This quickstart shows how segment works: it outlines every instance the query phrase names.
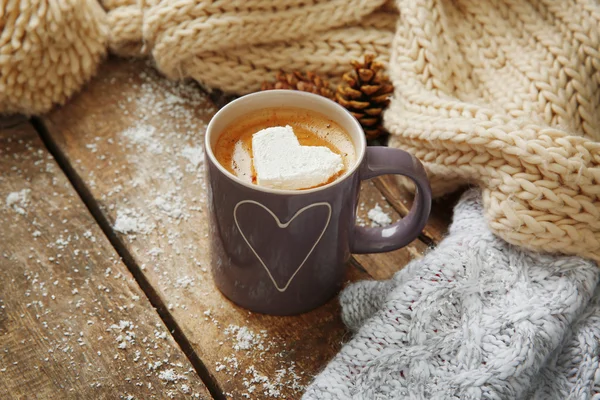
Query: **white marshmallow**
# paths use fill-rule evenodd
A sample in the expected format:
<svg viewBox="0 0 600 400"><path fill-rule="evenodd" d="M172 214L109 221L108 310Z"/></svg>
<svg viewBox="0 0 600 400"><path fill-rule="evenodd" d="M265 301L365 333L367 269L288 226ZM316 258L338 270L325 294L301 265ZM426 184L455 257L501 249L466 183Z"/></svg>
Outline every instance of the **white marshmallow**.
<svg viewBox="0 0 600 400"><path fill-rule="evenodd" d="M258 185L267 187L292 190L310 188L324 183L344 168L343 158L325 146L301 146L291 126L273 127L264 129L254 134L252 138L252 147L254 166L257 176Z"/></svg>

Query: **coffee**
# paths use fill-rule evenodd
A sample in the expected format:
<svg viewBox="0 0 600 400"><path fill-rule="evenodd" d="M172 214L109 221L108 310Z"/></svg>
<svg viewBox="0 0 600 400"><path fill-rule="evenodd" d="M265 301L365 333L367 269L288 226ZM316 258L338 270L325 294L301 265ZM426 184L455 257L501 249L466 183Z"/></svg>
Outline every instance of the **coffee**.
<svg viewBox="0 0 600 400"><path fill-rule="evenodd" d="M314 187L322 186L331 182L344 174L356 161L356 153L354 145L350 137L341 126L324 115L314 111L291 107L282 107L278 108L266 108L246 115L228 125L220 135L213 150L218 162L230 172L239 178L250 183L257 184L257 178L252 155L252 138L254 134L267 128L291 126L301 146L323 146L342 157L344 168L327 181Z"/></svg>

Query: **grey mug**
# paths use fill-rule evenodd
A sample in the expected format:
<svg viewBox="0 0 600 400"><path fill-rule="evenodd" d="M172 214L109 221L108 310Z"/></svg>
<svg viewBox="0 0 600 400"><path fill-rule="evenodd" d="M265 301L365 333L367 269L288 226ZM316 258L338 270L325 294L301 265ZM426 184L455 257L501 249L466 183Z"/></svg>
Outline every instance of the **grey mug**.
<svg viewBox="0 0 600 400"><path fill-rule="evenodd" d="M211 264L214 281L219 290L234 303L253 311L269 314L288 315L305 312L324 304L339 291L343 283L345 267L352 253L373 253L391 251L407 245L419 235L428 218L431 206L431 190L423 165L414 157L403 150L381 147L367 147L364 134L358 121L345 109L333 101L317 95L299 91L273 90L243 96L223 107L210 121L205 138L208 196L210 219ZM221 132L233 121L254 111L273 107L297 107L321 113L338 123L350 136L356 148L356 163L343 175L329 184L309 190L281 190L258 186L241 180L229 172L216 160L213 149ZM377 228L355 226L360 182L383 174L401 174L413 180L417 189L412 208L406 216L390 226Z"/></svg>

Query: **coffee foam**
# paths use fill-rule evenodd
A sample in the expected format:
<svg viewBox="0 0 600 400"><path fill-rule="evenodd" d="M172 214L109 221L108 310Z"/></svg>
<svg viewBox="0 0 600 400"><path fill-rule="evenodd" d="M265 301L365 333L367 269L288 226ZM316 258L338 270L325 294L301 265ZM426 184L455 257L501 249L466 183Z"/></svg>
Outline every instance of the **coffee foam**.
<svg viewBox="0 0 600 400"><path fill-rule="evenodd" d="M322 139L328 142L339 151L339 154L343 155L345 167L347 169L351 168L354 164L356 160L356 152L355 147L348 135L336 124L335 129L325 128L319 124L304 123L306 124L297 124L307 130L312 132Z"/></svg>
<svg viewBox="0 0 600 400"><path fill-rule="evenodd" d="M240 141L235 144L232 157L232 167L236 175L245 181L252 182L253 178L253 162L251 153L246 149L242 141Z"/></svg>
<svg viewBox="0 0 600 400"><path fill-rule="evenodd" d="M344 168L334 179L353 167L357 161L355 146L348 134L336 123L320 113L303 109L291 107L283 107L279 108L269 108L250 113L234 121L226 127L217 140L213 150L219 163L238 178L250 183L257 183L256 174L252 160L252 136L261 130L270 127L290 125L302 146L325 146L343 158Z"/></svg>

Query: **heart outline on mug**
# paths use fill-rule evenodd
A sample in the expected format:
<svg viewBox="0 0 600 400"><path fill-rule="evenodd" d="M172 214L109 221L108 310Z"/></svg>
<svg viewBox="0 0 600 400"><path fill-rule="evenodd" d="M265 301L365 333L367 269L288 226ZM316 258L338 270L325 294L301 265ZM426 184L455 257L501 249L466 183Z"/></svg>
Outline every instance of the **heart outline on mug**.
<svg viewBox="0 0 600 400"><path fill-rule="evenodd" d="M242 200L236 204L233 211L233 215L236 226L242 237L252 252L254 254L268 274L276 289L280 292L285 292L294 278L302 268L321 240L327 229L330 223L332 214L332 206L327 202L319 202L308 205L298 210L287 223L281 223L281 221L269 208L258 202L253 200ZM261 207L270 214L277 224L280 229L286 229L294 219L308 209L320 206L326 206L328 209L328 215L326 223L323 229L313 245L301 263L291 276L284 287L280 288L272 275L270 270L246 237L242 229L240 228L237 217L237 209L244 204L253 204Z"/></svg>

